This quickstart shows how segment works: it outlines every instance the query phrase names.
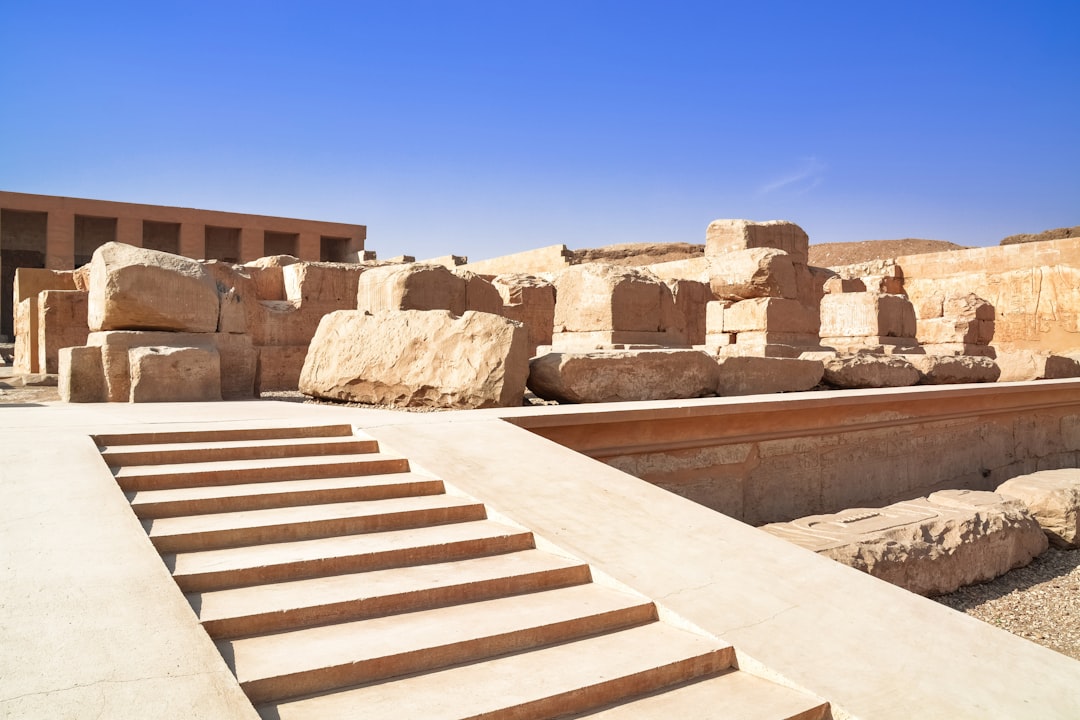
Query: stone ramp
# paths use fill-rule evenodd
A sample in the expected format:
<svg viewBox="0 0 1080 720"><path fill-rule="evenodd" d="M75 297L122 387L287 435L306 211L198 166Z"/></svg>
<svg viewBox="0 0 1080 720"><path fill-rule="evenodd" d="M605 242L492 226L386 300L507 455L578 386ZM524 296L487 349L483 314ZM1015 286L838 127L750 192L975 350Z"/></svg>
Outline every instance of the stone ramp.
<svg viewBox="0 0 1080 720"><path fill-rule="evenodd" d="M99 435L94 439L145 530L242 687L263 718L541 718L562 716L645 717L704 714L723 707L725 716L756 718L827 718L828 703L736 670L734 649L725 642L666 623L652 601L623 587L593 581L589 565L558 552L538 549L529 531L491 520L484 504L463 496L344 425L318 427Z"/></svg>

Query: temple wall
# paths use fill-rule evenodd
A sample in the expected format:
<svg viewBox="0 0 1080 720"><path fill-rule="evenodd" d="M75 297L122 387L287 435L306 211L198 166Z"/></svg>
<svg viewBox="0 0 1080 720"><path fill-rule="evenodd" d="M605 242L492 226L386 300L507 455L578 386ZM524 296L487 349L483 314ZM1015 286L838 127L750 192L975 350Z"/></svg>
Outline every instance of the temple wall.
<svg viewBox="0 0 1080 720"><path fill-rule="evenodd" d="M876 507L946 488L992 489L1009 478L1038 470L1080 466L1080 380L1063 380L956 387L924 387L869 391L820 392L676 402L641 403L574 408L507 419L544 437L732 517L756 525L855 507Z"/></svg>

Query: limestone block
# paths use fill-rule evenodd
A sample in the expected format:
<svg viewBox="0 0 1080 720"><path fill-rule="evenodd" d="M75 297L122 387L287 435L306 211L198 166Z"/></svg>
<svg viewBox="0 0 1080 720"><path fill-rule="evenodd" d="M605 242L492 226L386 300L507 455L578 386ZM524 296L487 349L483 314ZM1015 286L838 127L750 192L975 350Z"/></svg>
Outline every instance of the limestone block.
<svg viewBox="0 0 1080 720"><path fill-rule="evenodd" d="M998 381L1004 382L1031 381L1045 379L1056 379L1072 377L1080 377L1080 360L1068 356L1042 352L1021 350L1013 351L997 349L995 360L1001 372Z"/></svg>
<svg viewBox="0 0 1080 720"><path fill-rule="evenodd" d="M959 355L916 355L904 355L903 358L916 368L920 375L920 383L925 384L949 384L995 382L1001 373L997 365L991 358Z"/></svg>
<svg viewBox="0 0 1080 720"><path fill-rule="evenodd" d="M685 343L691 345L701 344L705 342L707 331L707 304L716 300L707 283L688 279L675 279L666 281L672 295L675 311L679 314L680 318L676 324L684 328Z"/></svg>
<svg viewBox="0 0 1080 720"><path fill-rule="evenodd" d="M719 370L716 394L720 396L735 396L782 392L807 391L818 385L822 378L824 370L821 360L808 360L792 358L743 356L716 358Z"/></svg>
<svg viewBox="0 0 1080 720"><path fill-rule="evenodd" d="M70 403L105 402L107 398L107 391L102 363L101 347L78 346L61 348L58 354L58 387L61 400Z"/></svg>
<svg viewBox="0 0 1080 720"><path fill-rule="evenodd" d="M220 359L216 350L200 347L141 346L129 349L130 385L130 402L166 402L221 401L221 374Z"/></svg>
<svg viewBox="0 0 1080 720"><path fill-rule="evenodd" d="M303 365L298 388L307 395L339 400L405 406L473 408L521 405L528 373L528 337L523 325L492 314L467 311L459 317L447 311L388 310L373 314L356 311L338 311L326 316L320 324Z"/></svg>
<svg viewBox="0 0 1080 720"><path fill-rule="evenodd" d="M348 263L316 262L296 262L282 266L283 282L286 300L301 304L312 302L319 304L331 305L339 309L355 309L359 280L362 273L367 270L364 266Z"/></svg>
<svg viewBox="0 0 1080 720"><path fill-rule="evenodd" d="M668 329L666 322L671 318L674 304L670 288L661 280L647 271L629 267L592 263L584 265L573 266L559 274L556 280L555 332L625 331L636 332L662 332Z"/></svg>
<svg viewBox="0 0 1080 720"><path fill-rule="evenodd" d="M278 391L294 391L298 389L300 376L309 347L309 342L299 345L272 345L260 346L255 349L257 360L255 375L255 391L256 397L263 392Z"/></svg>
<svg viewBox="0 0 1080 720"><path fill-rule="evenodd" d="M528 331L530 355L535 354L538 346L551 344L555 310L555 287L553 283L535 276L523 274L506 274L496 276L491 282L500 295L503 303L501 314L505 317L523 323Z"/></svg>
<svg viewBox="0 0 1080 720"><path fill-rule="evenodd" d="M708 302L705 309L706 327L707 333L724 333L724 310L733 303L725 301L717 300Z"/></svg>
<svg viewBox="0 0 1080 720"><path fill-rule="evenodd" d="M951 295L940 300L940 307L923 308L932 313L937 312L936 316L924 318L920 315L917 325L917 337L922 344L945 344L960 343L972 345L988 345L993 339L995 328L995 311L992 304L970 293L962 296Z"/></svg>
<svg viewBox="0 0 1080 720"><path fill-rule="evenodd" d="M820 312L820 334L822 338L880 336L884 337L915 338L916 323L913 305L905 297L873 292L829 294L822 298Z"/></svg>
<svg viewBox="0 0 1080 720"><path fill-rule="evenodd" d="M58 372L59 364L59 349L84 345L89 331L87 325L88 293L76 290L45 290L38 296L38 352L37 356L41 372L53 374Z"/></svg>
<svg viewBox="0 0 1080 720"><path fill-rule="evenodd" d="M550 352L534 358L530 363L528 386L538 397L565 403L615 402L689 398L712 395L716 388L718 368L716 361L705 353L694 349L656 349L608 350L585 352Z"/></svg>
<svg viewBox="0 0 1080 720"><path fill-rule="evenodd" d="M711 222L706 231L706 255L711 256L753 248L775 248L791 254L795 261L804 264L808 264L808 237L804 230L794 223L778 220L763 222L735 219L721 219Z"/></svg>
<svg viewBox="0 0 1080 720"><path fill-rule="evenodd" d="M986 357L992 359L996 356L996 350L992 347L984 345L972 345L961 343L940 343L922 344L920 343L922 351L928 355L964 355L980 357Z"/></svg>
<svg viewBox="0 0 1080 720"><path fill-rule="evenodd" d="M831 386L844 389L898 387L912 386L918 383L920 379L919 371L903 357L896 355L877 355L858 353L824 357L824 382Z"/></svg>
<svg viewBox="0 0 1080 720"><path fill-rule="evenodd" d="M710 287L717 299L735 301L761 297L778 297L794 299L799 295L793 256L785 251L767 247L755 247L748 249L731 251L710 259Z"/></svg>
<svg viewBox="0 0 1080 720"><path fill-rule="evenodd" d="M110 242L98 248L93 254L90 275L88 321L91 330L162 330L211 333L217 330L219 318L219 298L216 282L210 273L198 262L172 254Z"/></svg>
<svg viewBox="0 0 1080 720"><path fill-rule="evenodd" d="M1010 570L1027 564L1047 548L1047 540L1037 522L1019 501L989 492L945 489L927 497L874 509L856 508L829 515L810 516L790 522L765 525L762 530L916 593L930 595L949 593L965 585L990 580Z"/></svg>
<svg viewBox="0 0 1080 720"><path fill-rule="evenodd" d="M39 313L37 296L24 299L16 305L13 319L14 323L15 341L13 351L13 366L16 372L23 374L40 372L38 332Z"/></svg>
<svg viewBox="0 0 1080 720"><path fill-rule="evenodd" d="M455 315L460 315L466 311L466 281L443 266L411 263L399 265L391 265L369 269L361 275L358 284L356 309L373 313L390 310L448 310Z"/></svg>
<svg viewBox="0 0 1080 720"><path fill-rule="evenodd" d="M755 298L734 303L723 310L723 331L738 333L758 331L765 331L781 333L818 335L818 316L816 311L803 305L796 300L779 298Z"/></svg>
<svg viewBox="0 0 1080 720"><path fill-rule="evenodd" d="M154 346L177 347L195 347L215 351L219 357L219 367L223 375L220 385L222 395L227 399L252 397L256 359L250 337L243 335L199 333L179 333L144 331L104 331L88 333L86 345L100 347L107 391L108 402L128 402L130 397L130 379L129 350L133 348Z"/></svg>
<svg viewBox="0 0 1080 720"><path fill-rule="evenodd" d="M219 295L219 315L217 332L228 333L244 333L248 331L248 322L254 311L253 307L258 301L257 285L246 266L240 266L217 260L204 261L203 265L215 280Z"/></svg>
<svg viewBox="0 0 1080 720"><path fill-rule="evenodd" d="M281 301L286 300L283 267L299 262L298 258L287 255L265 257L246 263L242 267L244 271L252 280L255 284L255 291L258 300Z"/></svg>
<svg viewBox="0 0 1080 720"><path fill-rule="evenodd" d="M259 301L249 308L250 312L247 320L248 330L256 346L275 345L306 345L313 336L324 313L320 309L310 305L304 306L288 301Z"/></svg>
<svg viewBox="0 0 1080 720"><path fill-rule="evenodd" d="M996 493L1017 499L1025 505L1046 534L1050 542L1057 547L1072 549L1080 547L1080 470L1071 468L1038 472L1010 479L997 487Z"/></svg>
<svg viewBox="0 0 1080 720"><path fill-rule="evenodd" d="M473 311L502 315L503 301L501 295L491 282L482 276L470 271L453 269L453 273L465 281L465 309Z"/></svg>
<svg viewBox="0 0 1080 720"><path fill-rule="evenodd" d="M45 290L77 290L74 271L55 270L40 268L18 267L15 271L13 290L13 297L15 305L29 298L37 297L39 293Z"/></svg>

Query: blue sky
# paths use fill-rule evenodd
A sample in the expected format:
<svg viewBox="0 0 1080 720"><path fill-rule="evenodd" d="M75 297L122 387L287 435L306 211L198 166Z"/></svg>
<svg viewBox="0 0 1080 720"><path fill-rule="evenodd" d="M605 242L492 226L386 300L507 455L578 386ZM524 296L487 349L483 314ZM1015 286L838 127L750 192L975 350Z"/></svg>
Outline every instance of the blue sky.
<svg viewBox="0 0 1080 720"><path fill-rule="evenodd" d="M971 245L995 244L1006 235L1080 223L1080 6L1078 2L874 2L605 2L243 2L8 2L0 3L0 189L362 223L368 226L368 246L382 256L462 254L479 259L556 243L581 248L620 242L703 242L705 226L714 218L789 219L805 227L813 242L924 236Z"/></svg>

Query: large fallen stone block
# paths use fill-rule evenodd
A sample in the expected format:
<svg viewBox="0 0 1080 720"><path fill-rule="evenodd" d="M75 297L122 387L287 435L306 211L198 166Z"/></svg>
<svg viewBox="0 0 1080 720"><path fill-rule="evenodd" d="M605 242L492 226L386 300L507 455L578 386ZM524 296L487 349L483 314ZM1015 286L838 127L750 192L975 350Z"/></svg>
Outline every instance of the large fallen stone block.
<svg viewBox="0 0 1080 720"><path fill-rule="evenodd" d="M130 402L166 402L221 401L221 374L220 359L216 350L206 348L186 347L145 346L132 348L129 352L130 382Z"/></svg>
<svg viewBox="0 0 1080 720"><path fill-rule="evenodd" d="M84 345L89 331L87 325L88 293L75 290L45 290L38 296L38 321L37 325L38 359L40 370L46 373L57 373L59 365L59 350L64 348Z"/></svg>
<svg viewBox="0 0 1080 720"><path fill-rule="evenodd" d="M503 304L501 314L506 318L524 323L528 331L530 356L534 355L538 346L551 344L554 324L555 304L555 287L551 282L535 276L523 274L505 274L494 277L492 284L500 294Z"/></svg>
<svg viewBox="0 0 1080 720"><path fill-rule="evenodd" d="M447 311L390 311L369 314L358 311L338 311L324 317L313 339L300 375L299 389L314 397L378 404L459 408L476 408L521 405L528 373L528 335L523 325L489 313L465 312L460 318Z"/></svg>
<svg viewBox="0 0 1080 720"><path fill-rule="evenodd" d="M219 356L221 396L225 399L245 399L253 396L256 357L250 336L233 334L191 333L178 333L143 331L106 331L88 333L87 345L100 348L109 402L127 402L130 398L130 378L129 349L140 347L160 346L169 347L194 347L215 351Z"/></svg>
<svg viewBox="0 0 1080 720"><path fill-rule="evenodd" d="M712 293L720 300L736 301L762 297L776 297L794 299L799 295L793 256L784 251L767 247L758 247L749 249L732 251L710 259L709 280Z"/></svg>
<svg viewBox="0 0 1080 720"><path fill-rule="evenodd" d="M456 315L460 315L466 311L466 281L442 265L431 265L416 263L392 265L369 269L361 275L358 284L356 309L374 313L391 310L447 310Z"/></svg>
<svg viewBox="0 0 1080 720"><path fill-rule="evenodd" d="M59 349L58 357L58 387L62 402L83 403L106 402L107 398L107 390L102 362L101 347L78 346Z"/></svg>
<svg viewBox="0 0 1080 720"><path fill-rule="evenodd" d="M607 350L587 352L550 352L536 357L530 362L528 386L539 398L566 403L589 403L691 398L711 395L715 392L718 370L717 362L704 352L686 349L642 349L638 350Z"/></svg>
<svg viewBox="0 0 1080 720"><path fill-rule="evenodd" d="M647 271L629 267L591 263L572 267L560 273L556 279L556 301L554 323L554 333L589 332L612 332L655 333L657 337L671 329L675 317L674 304L670 288L661 280ZM685 342L685 335L679 341Z"/></svg>
<svg viewBox="0 0 1080 720"><path fill-rule="evenodd" d="M835 355L827 353L805 353L801 356L806 359L820 359L824 366L823 381L830 386L843 389L902 387L916 385L920 379L920 372L903 357L896 355L881 355L861 353Z"/></svg>
<svg viewBox="0 0 1080 720"><path fill-rule="evenodd" d="M1025 505L1042 528L1051 543L1058 547L1073 549L1080 546L1080 469L1069 468L1056 470L1042 471L1013 478L998 486L995 493L1017 499Z"/></svg>
<svg viewBox="0 0 1080 720"><path fill-rule="evenodd" d="M913 365L920 374L920 382L924 384L950 384L996 382L1000 374L1000 369L992 359L985 357L954 355L919 355L904 355L903 359Z"/></svg>
<svg viewBox="0 0 1080 720"><path fill-rule="evenodd" d="M774 248L782 250L792 255L795 261L804 264L808 264L808 236L802 228L791 222L778 220L762 222L739 219L718 219L711 222L706 231L706 255L711 256L753 248Z"/></svg>
<svg viewBox="0 0 1080 720"><path fill-rule="evenodd" d="M94 251L90 273L88 319L90 330L158 330L209 333L217 331L219 319L219 300L217 284L208 270L198 262L172 254L110 242Z"/></svg>
<svg viewBox="0 0 1080 720"><path fill-rule="evenodd" d="M745 356L717 357L718 371L717 396L735 396L783 392L805 391L815 388L822 379L824 368L821 361L792 358Z"/></svg>
<svg viewBox="0 0 1080 720"><path fill-rule="evenodd" d="M1069 356L1036 351L1020 350L1007 350L997 349L995 361L1000 369L999 382L1031 381L1035 380L1080 377L1080 360Z"/></svg>
<svg viewBox="0 0 1080 720"><path fill-rule="evenodd" d="M988 345L993 339L995 327L995 308L988 302L970 293L959 296L934 296L929 300L924 299L917 311L932 313L928 316L919 315L917 321L917 338L922 344L941 345L958 343L968 345Z"/></svg>
<svg viewBox="0 0 1080 720"><path fill-rule="evenodd" d="M1010 570L1027 564L1048 547L1047 539L1037 522L1019 501L989 492L945 489L927 497L894 504L878 509L860 508L762 526L765 531L918 594L933 595L949 593L965 585L990 580Z"/></svg>
<svg viewBox="0 0 1080 720"><path fill-rule="evenodd" d="M671 292L675 309L682 317L682 325L685 329L686 344L693 345L699 345L706 342L707 330L707 304L716 300L708 283L691 279L673 279L665 281Z"/></svg>

